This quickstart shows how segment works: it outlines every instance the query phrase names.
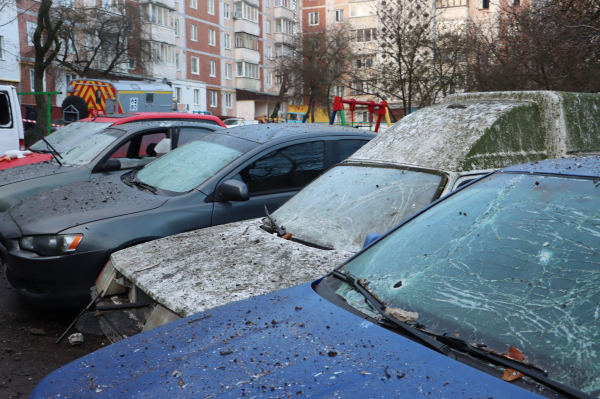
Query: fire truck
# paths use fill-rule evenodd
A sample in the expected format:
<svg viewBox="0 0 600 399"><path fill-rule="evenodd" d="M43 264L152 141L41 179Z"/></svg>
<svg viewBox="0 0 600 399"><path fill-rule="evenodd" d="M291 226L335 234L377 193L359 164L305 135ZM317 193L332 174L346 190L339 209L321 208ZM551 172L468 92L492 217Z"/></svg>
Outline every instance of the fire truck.
<svg viewBox="0 0 600 399"><path fill-rule="evenodd" d="M67 96L62 104L63 120L67 123L88 117L133 112L167 112L173 110L173 95L172 88L165 83L147 81L103 80L93 80L82 79L71 81L67 88Z"/></svg>

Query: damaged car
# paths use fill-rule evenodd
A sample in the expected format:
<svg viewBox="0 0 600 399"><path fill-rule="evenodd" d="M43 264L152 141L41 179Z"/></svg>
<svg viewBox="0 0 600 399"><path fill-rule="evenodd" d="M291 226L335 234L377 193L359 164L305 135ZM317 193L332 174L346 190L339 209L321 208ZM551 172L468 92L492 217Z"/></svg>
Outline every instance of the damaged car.
<svg viewBox="0 0 600 399"><path fill-rule="evenodd" d="M490 174L455 191L411 217L319 280L233 303L182 319L91 353L49 374L33 391L31 398L66 397L245 397L414 397L426 395L436 397L517 398L596 398L600 396L598 306L600 298L600 160L599 156L541 161L512 167Z"/></svg>
<svg viewBox="0 0 600 399"><path fill-rule="evenodd" d="M265 206L273 211L326 169L340 161L370 140L375 135L348 128L311 125L265 125L227 129L212 127L200 137L164 155L141 169L118 175L109 175L60 187L29 198L0 215L0 252L7 281L22 297L37 305L48 307L69 307L82 306L89 302L89 290L113 252L130 246L187 231L257 217L264 214Z"/></svg>
<svg viewBox="0 0 600 399"><path fill-rule="evenodd" d="M60 186L75 182L88 180L109 174L122 173L132 169L139 168L155 159L157 155L156 149L164 153L206 133L221 129L211 116L170 113L146 113L142 114L125 114L88 118L69 124L32 145L29 150L36 154L48 154L44 162L23 165L0 171L0 213L29 197Z"/></svg>
<svg viewBox="0 0 600 399"><path fill-rule="evenodd" d="M314 280L357 252L371 233L384 233L405 219L447 193L494 170L522 162L542 160L548 157L599 151L600 139L593 133L600 117L599 96L546 92L524 92L511 95L500 93L452 96L445 103L425 108L406 117L363 147L342 163L327 171L272 214L266 212L262 218L188 232L130 248L114 253L96 283L92 297L101 296L97 307L101 328L113 342L142 331L222 305Z"/></svg>

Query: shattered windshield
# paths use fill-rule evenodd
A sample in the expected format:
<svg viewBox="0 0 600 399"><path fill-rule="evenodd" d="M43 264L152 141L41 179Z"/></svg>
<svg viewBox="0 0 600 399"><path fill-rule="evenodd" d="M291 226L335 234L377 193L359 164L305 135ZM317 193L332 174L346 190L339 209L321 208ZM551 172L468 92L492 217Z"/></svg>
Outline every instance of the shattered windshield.
<svg viewBox="0 0 600 399"><path fill-rule="evenodd" d="M416 321L426 329L436 334L446 334L473 343L482 343L501 353L506 353L511 345L523 352L526 359L548 370L550 378L595 396L600 395L600 363L596 355L600 352L600 187L596 187L591 180L549 176L497 173L452 196L392 233L342 267L353 275L368 281L368 289L390 307L418 313ZM348 303L367 314L373 313L346 283L341 282L333 287L338 294L348 299Z"/></svg>
<svg viewBox="0 0 600 399"><path fill-rule="evenodd" d="M181 193L190 191L206 181L216 173L251 149L256 147L257 143L221 134L213 133L196 140L192 141L161 157L145 167L137 173L136 179L141 182L160 189Z"/></svg>
<svg viewBox="0 0 600 399"><path fill-rule="evenodd" d="M93 135L112 125L112 122L74 122L45 137L52 147L53 147L61 154L81 143L88 138ZM29 147L31 151L42 151L44 152L48 150L47 144L41 140Z"/></svg>
<svg viewBox="0 0 600 399"><path fill-rule="evenodd" d="M443 180L440 175L392 167L343 164L330 169L306 187L277 210L273 215L279 225L283 225L295 238L325 247L356 252L361 248L367 234L374 232L384 233L404 219L432 202L438 196L438 189Z"/></svg>
<svg viewBox="0 0 600 399"><path fill-rule="evenodd" d="M57 149L61 156L60 161L66 165L82 166L88 164L97 156L111 144L124 135L124 131L116 129L106 129L103 131L87 137L78 144L65 152L61 152Z"/></svg>

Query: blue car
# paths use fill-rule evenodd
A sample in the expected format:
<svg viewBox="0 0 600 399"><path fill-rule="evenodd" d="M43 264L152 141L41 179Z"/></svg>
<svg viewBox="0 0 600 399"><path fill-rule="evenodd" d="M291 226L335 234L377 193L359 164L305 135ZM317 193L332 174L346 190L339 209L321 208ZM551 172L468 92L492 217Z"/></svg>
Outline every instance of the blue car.
<svg viewBox="0 0 600 399"><path fill-rule="evenodd" d="M32 398L65 397L285 397L434 397L459 398L596 397L600 396L600 266L600 157L553 160L512 167L484 176L441 199L377 239L372 236L364 249L320 280L220 307L157 328L90 354L50 374L33 390Z"/></svg>

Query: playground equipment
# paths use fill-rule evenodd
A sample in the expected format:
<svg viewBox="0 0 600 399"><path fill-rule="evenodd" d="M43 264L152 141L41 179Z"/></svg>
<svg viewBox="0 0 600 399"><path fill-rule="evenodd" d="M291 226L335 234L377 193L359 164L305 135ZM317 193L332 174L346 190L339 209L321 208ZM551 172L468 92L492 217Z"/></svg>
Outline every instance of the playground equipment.
<svg viewBox="0 0 600 399"><path fill-rule="evenodd" d="M344 104L348 104L352 115L351 119L354 120L354 112L357 105L363 105L368 107L370 125L372 123L374 114L377 113L377 118L374 132L378 132L382 116L384 116L388 127L391 126L391 123L388 110L388 106L386 101L379 102L371 101L358 101L355 99L345 99L337 95L334 99L333 109L329 124L333 125L335 121L335 115L339 112L342 126L347 126L345 118Z"/></svg>

